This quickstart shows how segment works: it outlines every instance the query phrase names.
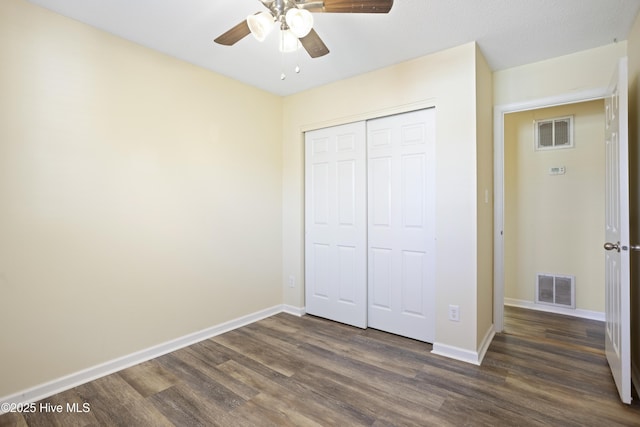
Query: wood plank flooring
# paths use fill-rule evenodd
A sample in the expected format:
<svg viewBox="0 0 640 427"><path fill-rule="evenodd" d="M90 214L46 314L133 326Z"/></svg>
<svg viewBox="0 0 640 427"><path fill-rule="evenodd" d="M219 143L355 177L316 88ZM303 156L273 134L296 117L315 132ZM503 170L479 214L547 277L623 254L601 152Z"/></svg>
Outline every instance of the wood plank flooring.
<svg viewBox="0 0 640 427"><path fill-rule="evenodd" d="M520 309L506 307L505 333L495 336L481 368L430 354L431 345L370 329L362 330L310 316L298 317L280 314L50 397L36 404L64 405L63 413L6 414L0 417L1 426L377 426L640 426L640 405L636 399L631 407L620 403L603 352L603 323ZM91 409L85 413L66 412L67 403L87 406Z"/></svg>

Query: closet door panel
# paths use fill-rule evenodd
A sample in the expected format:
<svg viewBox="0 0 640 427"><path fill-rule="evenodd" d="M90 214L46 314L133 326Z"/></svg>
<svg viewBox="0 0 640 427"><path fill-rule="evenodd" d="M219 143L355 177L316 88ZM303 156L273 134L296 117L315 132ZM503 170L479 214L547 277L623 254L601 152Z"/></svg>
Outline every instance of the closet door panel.
<svg viewBox="0 0 640 427"><path fill-rule="evenodd" d="M316 315L362 328L366 327L367 295L366 271L366 157L365 145L366 127L364 122L349 124L305 133L305 301L307 313Z"/></svg>
<svg viewBox="0 0 640 427"><path fill-rule="evenodd" d="M368 311L368 326L424 341L433 342L435 334L435 157L435 110L423 110L373 120L367 122L368 136L368 196L368 247L369 259L368 280L370 296ZM385 253L385 268L379 266L380 253Z"/></svg>

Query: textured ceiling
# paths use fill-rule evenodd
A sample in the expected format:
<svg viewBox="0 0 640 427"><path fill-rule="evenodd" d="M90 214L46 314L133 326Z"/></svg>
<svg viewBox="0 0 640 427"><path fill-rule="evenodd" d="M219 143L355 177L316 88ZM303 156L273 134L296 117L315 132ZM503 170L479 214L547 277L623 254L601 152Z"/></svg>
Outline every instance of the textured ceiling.
<svg viewBox="0 0 640 427"><path fill-rule="evenodd" d="M499 70L612 43L616 40L625 40L640 6L640 0L396 0L390 14L314 14L314 27L331 52L323 57L311 59L304 50L284 55L278 51L276 30L262 44L249 35L232 47L214 44L212 40L256 11L266 10L258 0L28 0L33 3L140 44L279 95L288 95L324 84L476 40L492 69ZM293 71L297 63L302 70L298 75ZM288 77L280 81L283 70Z"/></svg>

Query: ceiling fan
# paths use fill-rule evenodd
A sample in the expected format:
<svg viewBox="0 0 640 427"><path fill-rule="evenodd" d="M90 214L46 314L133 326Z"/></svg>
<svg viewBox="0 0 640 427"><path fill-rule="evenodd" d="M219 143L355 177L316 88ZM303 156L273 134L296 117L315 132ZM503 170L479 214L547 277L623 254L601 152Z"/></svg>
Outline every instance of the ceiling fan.
<svg viewBox="0 0 640 427"><path fill-rule="evenodd" d="M284 52L296 50L299 42L313 59L328 54L329 50L313 28L313 18L311 12L318 13L388 13L393 5L393 0L259 0L269 11L262 11L250 16L214 40L217 44L231 46L251 33L258 41L263 41L274 26L279 25L281 31L280 50Z"/></svg>

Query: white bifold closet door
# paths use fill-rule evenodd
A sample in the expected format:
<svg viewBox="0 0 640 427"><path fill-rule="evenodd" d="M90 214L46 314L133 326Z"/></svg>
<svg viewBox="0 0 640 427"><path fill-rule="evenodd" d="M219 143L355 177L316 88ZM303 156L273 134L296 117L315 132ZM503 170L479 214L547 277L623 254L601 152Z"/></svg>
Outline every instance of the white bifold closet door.
<svg viewBox="0 0 640 427"><path fill-rule="evenodd" d="M359 327L371 327L428 342L433 342L435 330L435 166L434 162L435 140L435 110L428 109L309 132L305 136L305 254L306 312Z"/></svg>

